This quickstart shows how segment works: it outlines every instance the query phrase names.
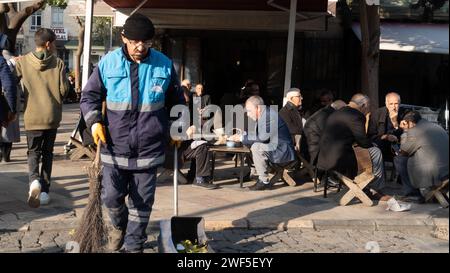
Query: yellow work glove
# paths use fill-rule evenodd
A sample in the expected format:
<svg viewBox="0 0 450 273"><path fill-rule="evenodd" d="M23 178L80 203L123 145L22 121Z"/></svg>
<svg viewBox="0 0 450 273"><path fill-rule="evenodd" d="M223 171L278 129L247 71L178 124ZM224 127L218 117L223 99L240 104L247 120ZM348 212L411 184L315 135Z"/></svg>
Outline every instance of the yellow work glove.
<svg viewBox="0 0 450 273"><path fill-rule="evenodd" d="M97 146L100 139L103 142L101 143L106 143L106 136L105 127L100 123L96 123L91 127L92 133L92 135L95 143Z"/></svg>

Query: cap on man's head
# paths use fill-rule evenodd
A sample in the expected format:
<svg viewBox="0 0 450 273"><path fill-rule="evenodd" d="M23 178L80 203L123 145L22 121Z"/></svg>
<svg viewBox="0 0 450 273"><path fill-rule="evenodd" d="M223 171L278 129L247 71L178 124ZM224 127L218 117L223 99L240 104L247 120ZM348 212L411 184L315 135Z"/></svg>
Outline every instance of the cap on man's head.
<svg viewBox="0 0 450 273"><path fill-rule="evenodd" d="M146 41L150 40L154 37L155 31L154 25L151 20L147 17L139 13L135 13L129 17L126 21L124 25L122 34L128 39L133 40L142 41Z"/></svg>
<svg viewBox="0 0 450 273"><path fill-rule="evenodd" d="M293 88L289 89L286 95L286 98L289 100L294 97L301 96L301 92L300 89L296 88Z"/></svg>

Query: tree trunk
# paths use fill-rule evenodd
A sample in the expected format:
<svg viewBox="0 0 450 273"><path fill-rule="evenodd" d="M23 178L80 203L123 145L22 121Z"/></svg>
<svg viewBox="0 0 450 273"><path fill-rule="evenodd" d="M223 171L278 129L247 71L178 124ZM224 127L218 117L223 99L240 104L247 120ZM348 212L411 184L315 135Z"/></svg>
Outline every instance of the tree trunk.
<svg viewBox="0 0 450 273"><path fill-rule="evenodd" d="M373 5L371 6L367 5L365 0L360 0L360 20L362 40L362 68L361 83L362 92L370 97L372 110L373 110L379 107L379 70L380 48L380 25L379 6Z"/></svg>
<svg viewBox="0 0 450 273"><path fill-rule="evenodd" d="M84 47L84 36L85 28L83 23L79 17L76 17L77 21L80 27L78 35L78 45L77 50L75 54L75 63L74 67L75 73L75 90L77 93L77 95L81 93L81 88L82 90L81 83L82 78L81 75L81 57L83 53Z"/></svg>

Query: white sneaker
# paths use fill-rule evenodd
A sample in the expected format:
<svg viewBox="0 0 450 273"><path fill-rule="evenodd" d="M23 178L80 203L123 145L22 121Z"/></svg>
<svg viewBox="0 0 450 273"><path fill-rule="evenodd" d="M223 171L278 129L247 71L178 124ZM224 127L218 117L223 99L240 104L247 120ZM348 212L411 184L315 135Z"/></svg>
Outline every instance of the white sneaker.
<svg viewBox="0 0 450 273"><path fill-rule="evenodd" d="M30 207L34 208L38 208L40 205L40 199L39 199L41 191L41 186L39 180L34 180L30 185L29 191L28 204Z"/></svg>
<svg viewBox="0 0 450 273"><path fill-rule="evenodd" d="M50 197L48 193L44 192L43 191L40 195L39 200L40 198L40 205L48 205L50 202Z"/></svg>

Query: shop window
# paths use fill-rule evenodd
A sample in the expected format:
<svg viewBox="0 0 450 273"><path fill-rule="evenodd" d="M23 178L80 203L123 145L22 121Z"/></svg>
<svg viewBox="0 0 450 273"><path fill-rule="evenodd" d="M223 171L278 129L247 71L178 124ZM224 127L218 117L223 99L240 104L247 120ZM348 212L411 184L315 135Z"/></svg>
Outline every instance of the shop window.
<svg viewBox="0 0 450 273"><path fill-rule="evenodd" d="M63 27L64 21L64 10L58 7L52 7L51 11L52 17L52 27Z"/></svg>
<svg viewBox="0 0 450 273"><path fill-rule="evenodd" d="M30 31L35 31L41 28L42 22L42 16L41 11L36 11L31 17L31 22Z"/></svg>

